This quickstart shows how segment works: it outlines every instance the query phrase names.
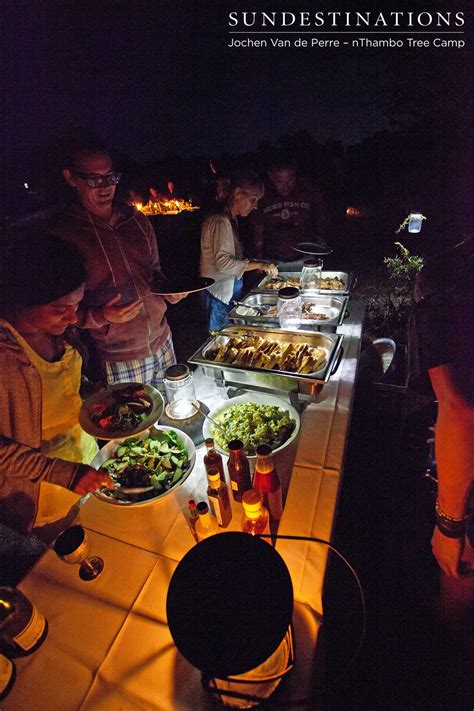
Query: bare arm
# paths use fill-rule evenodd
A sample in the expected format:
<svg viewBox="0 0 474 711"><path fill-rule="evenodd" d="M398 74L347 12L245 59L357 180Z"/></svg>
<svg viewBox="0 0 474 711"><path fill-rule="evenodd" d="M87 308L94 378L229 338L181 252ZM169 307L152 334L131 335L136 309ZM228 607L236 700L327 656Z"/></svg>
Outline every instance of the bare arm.
<svg viewBox="0 0 474 711"><path fill-rule="evenodd" d="M465 514L470 488L473 482L474 467L474 369L471 365L462 367L446 364L429 370L430 379L438 401L438 415L435 436L435 445L438 474L438 498L441 509L451 517L460 518ZM458 567L463 548L463 539L447 538L436 527L432 541L433 552L442 570L448 575L459 577Z"/></svg>

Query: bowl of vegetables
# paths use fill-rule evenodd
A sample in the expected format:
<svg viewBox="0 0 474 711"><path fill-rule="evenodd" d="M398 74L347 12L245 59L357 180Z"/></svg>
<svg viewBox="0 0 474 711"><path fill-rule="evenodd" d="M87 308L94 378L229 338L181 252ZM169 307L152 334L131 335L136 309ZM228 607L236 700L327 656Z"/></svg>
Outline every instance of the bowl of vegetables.
<svg viewBox="0 0 474 711"><path fill-rule="evenodd" d="M287 401L278 397L261 393L250 392L230 399L210 412L210 416L221 427L217 427L207 418L203 425L203 438L213 437L218 452L228 455L227 443L234 439L239 439L243 442L248 459L253 467L256 457L256 448L261 444L267 444L272 447L273 454L277 454L289 446L297 437L300 427L300 416L296 409Z"/></svg>
<svg viewBox="0 0 474 711"><path fill-rule="evenodd" d="M93 460L91 466L97 469L103 469L108 473L114 484L112 488L103 487L95 492L95 496L108 503L129 506L141 506L153 504L182 485L194 468L196 457L195 447L190 437L183 432L172 427L164 426L154 426L141 434L118 441L107 442Z"/></svg>

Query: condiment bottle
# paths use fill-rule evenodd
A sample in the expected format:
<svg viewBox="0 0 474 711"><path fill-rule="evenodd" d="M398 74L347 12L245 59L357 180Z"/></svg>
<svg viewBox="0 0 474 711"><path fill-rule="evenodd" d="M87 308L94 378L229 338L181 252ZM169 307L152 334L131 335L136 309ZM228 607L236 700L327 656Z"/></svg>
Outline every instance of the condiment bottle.
<svg viewBox="0 0 474 711"><path fill-rule="evenodd" d="M281 517L283 508L282 503L282 491L280 482L273 462L272 451L269 445L263 444L258 446L256 452L257 456L253 482L253 487L261 492L264 506L268 509L271 520L275 521L279 521Z"/></svg>
<svg viewBox="0 0 474 711"><path fill-rule="evenodd" d="M209 486L207 492L210 505L220 527L225 528L228 526L232 518L232 511L227 486L221 479L219 470L215 467L211 467L208 472L208 476Z"/></svg>
<svg viewBox="0 0 474 711"><path fill-rule="evenodd" d="M196 523L196 534L199 541L218 533L218 522L209 512L208 504L204 502L197 503L197 509L199 517Z"/></svg>
<svg viewBox="0 0 474 711"><path fill-rule="evenodd" d="M234 500L238 502L242 502L242 496L245 491L251 488L250 468L249 463L244 451L243 441L235 439L228 443L229 455L229 459L227 464L232 492Z"/></svg>
<svg viewBox="0 0 474 711"><path fill-rule="evenodd" d="M243 493L242 502L244 510L241 521L241 531L253 535L262 534L266 534L270 535L269 520L269 513L262 503L262 496L260 492L255 489L250 489Z"/></svg>
<svg viewBox="0 0 474 711"><path fill-rule="evenodd" d="M24 656L33 652L41 645L47 634L48 626L44 616L30 601L24 594L15 588L7 587L0 587L0 638L13 653Z"/></svg>
<svg viewBox="0 0 474 711"><path fill-rule="evenodd" d="M213 438L208 438L205 440L205 444L207 451L203 459L205 468L208 474L211 467L216 467L219 471L221 480L225 483L225 475L223 461L222 456L216 451Z"/></svg>
<svg viewBox="0 0 474 711"><path fill-rule="evenodd" d="M189 517L189 524L194 537L197 541L196 524L199 517L197 510L196 503L193 499L188 501Z"/></svg>
<svg viewBox="0 0 474 711"><path fill-rule="evenodd" d="M2 654L0 654L0 701L6 697L14 683L16 674L16 669L14 663L9 659Z"/></svg>

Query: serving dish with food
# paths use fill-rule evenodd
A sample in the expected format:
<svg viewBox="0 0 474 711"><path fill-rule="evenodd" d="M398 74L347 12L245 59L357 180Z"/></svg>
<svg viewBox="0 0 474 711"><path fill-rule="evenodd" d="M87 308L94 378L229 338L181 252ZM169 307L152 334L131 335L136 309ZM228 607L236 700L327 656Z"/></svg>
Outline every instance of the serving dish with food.
<svg viewBox="0 0 474 711"><path fill-rule="evenodd" d="M94 493L98 498L109 503L120 505L144 505L151 504L173 491L183 483L193 470L196 456L194 444L189 436L173 427L160 426L153 427L139 435L118 441L109 441L98 453L90 466L99 469L103 469L108 473L114 484L111 488L103 487Z"/></svg>
<svg viewBox="0 0 474 711"><path fill-rule="evenodd" d="M162 395L155 387L138 383L115 383L90 395L83 403L79 415L79 423L86 432L100 439L120 439L126 436L132 436L140 433L147 429L158 420L163 411L164 404Z"/></svg>
<svg viewBox="0 0 474 711"><path fill-rule="evenodd" d="M256 448L261 444L266 444L270 446L274 454L279 452L289 446L297 436L300 428L300 417L296 409L285 399L266 393L247 392L243 395L234 397L217 407L209 413L212 419L221 427L217 427L207 419L203 425L203 434L205 438L212 437L219 452L228 455L227 443L234 439L239 439L243 442L247 457L256 459Z"/></svg>
<svg viewBox="0 0 474 711"><path fill-rule="evenodd" d="M323 294L310 294L302 292L302 317L301 322L302 328L315 328L333 330L342 323L346 312L348 297ZM245 296L240 303L233 308L229 314L229 320L235 323L260 325L265 326L276 326L278 322L278 311L277 307L278 293L273 290L258 292L252 292Z"/></svg>
<svg viewBox="0 0 474 711"><path fill-rule="evenodd" d="M349 273L341 271L322 271L320 290L328 294L344 295L349 293L353 283L353 275ZM282 288L289 287L295 287L299 288L300 282L301 272L279 272L278 276L274 277L267 275L260 281L257 287L258 290L265 290L269 289L277 291ZM304 289L301 293L305 293Z"/></svg>
<svg viewBox="0 0 474 711"><path fill-rule="evenodd" d="M205 373L215 378L218 384L234 384L250 389L273 391L287 391L296 390L302 393L315 394L337 368L341 355L342 336L322 331L290 331L252 326L231 325L224 328L218 333L210 337L188 360L192 363L203 366Z"/></svg>

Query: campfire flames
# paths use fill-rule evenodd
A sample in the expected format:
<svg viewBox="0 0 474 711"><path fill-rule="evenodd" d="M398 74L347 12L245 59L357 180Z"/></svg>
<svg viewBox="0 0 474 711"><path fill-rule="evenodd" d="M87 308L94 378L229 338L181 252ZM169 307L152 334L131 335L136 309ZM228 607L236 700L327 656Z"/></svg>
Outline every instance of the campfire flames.
<svg viewBox="0 0 474 711"><path fill-rule="evenodd" d="M183 211L191 211L198 210L200 207L195 206L190 202L185 200L172 198L167 200L159 200L155 201L151 200L148 203L144 204L138 201L133 201L132 203L135 207L146 215L169 214L177 214Z"/></svg>

